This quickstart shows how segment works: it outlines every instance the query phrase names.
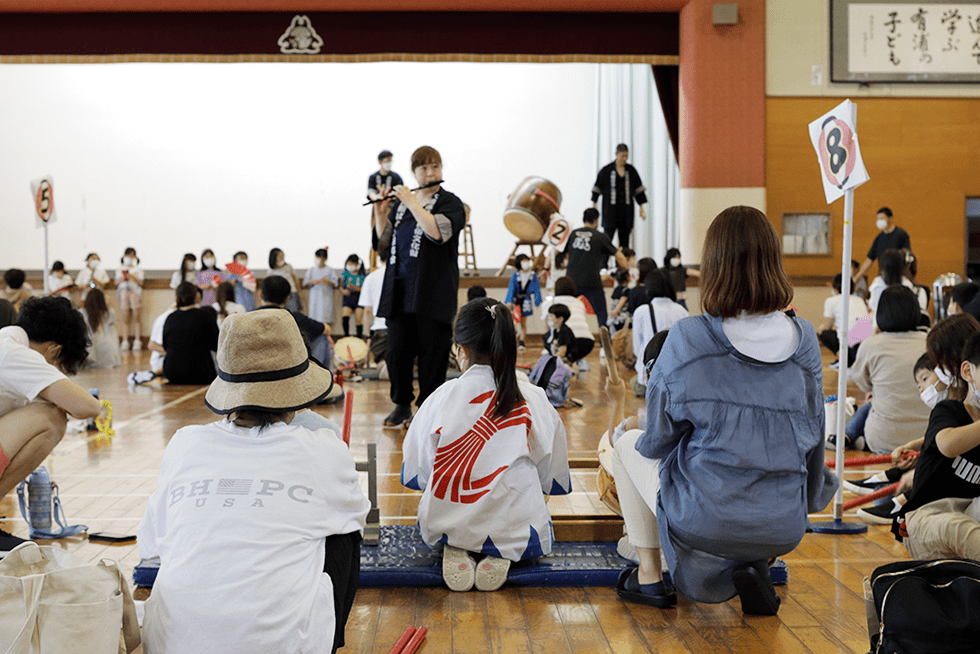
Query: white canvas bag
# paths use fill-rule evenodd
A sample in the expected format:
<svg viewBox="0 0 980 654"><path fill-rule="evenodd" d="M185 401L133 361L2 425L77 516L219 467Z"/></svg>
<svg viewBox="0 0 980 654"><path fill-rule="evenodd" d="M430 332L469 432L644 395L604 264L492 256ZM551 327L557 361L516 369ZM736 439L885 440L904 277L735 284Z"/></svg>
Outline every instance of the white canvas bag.
<svg viewBox="0 0 980 654"><path fill-rule="evenodd" d="M0 651L9 654L60 654L68 652L84 652L88 654L123 654L134 651L140 644L140 635L134 603L127 582L114 561L102 560L96 565L86 563L64 550L54 547L41 547L30 541L17 546L0 563Z"/></svg>

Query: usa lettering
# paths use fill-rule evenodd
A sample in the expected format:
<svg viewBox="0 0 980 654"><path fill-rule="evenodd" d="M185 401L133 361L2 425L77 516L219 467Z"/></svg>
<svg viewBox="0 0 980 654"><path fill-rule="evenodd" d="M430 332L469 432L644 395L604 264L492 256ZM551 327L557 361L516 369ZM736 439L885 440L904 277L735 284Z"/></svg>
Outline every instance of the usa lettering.
<svg viewBox="0 0 980 654"><path fill-rule="evenodd" d="M289 484L280 480L212 478L187 483L172 487L169 492L169 506L172 507L186 499L191 500L196 507L206 506L208 499L213 498L225 508L240 506L247 506L257 508L265 508L264 500L283 498L301 504L308 504L314 493L313 488L300 484ZM235 500L242 498L241 503Z"/></svg>

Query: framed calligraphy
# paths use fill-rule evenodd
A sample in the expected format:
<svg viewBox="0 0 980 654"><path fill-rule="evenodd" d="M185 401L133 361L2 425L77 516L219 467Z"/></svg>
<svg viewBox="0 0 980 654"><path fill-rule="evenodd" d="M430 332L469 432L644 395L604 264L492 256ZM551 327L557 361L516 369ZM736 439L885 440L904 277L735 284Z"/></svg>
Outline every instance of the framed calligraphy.
<svg viewBox="0 0 980 654"><path fill-rule="evenodd" d="M892 0L831 0L831 81L866 83L876 82L905 83L980 83L980 0L957 2L926 0L907 2Z"/></svg>
<svg viewBox="0 0 980 654"><path fill-rule="evenodd" d="M832 255L830 243L832 232L831 214L827 213L783 213L782 232L783 252L784 256L807 255L823 255L828 256Z"/></svg>

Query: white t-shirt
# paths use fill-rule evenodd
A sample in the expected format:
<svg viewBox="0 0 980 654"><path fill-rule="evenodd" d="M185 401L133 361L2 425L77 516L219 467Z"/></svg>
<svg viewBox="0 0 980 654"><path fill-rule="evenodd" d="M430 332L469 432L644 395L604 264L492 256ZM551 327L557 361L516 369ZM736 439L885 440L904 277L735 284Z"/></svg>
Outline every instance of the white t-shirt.
<svg viewBox="0 0 980 654"><path fill-rule="evenodd" d="M823 317L834 320L834 330L839 329L843 321L843 308L842 295L838 293L826 299L824 304ZM848 323L845 331L849 332L858 321L862 317L868 313L868 308L863 299L854 295L850 295Z"/></svg>
<svg viewBox="0 0 980 654"><path fill-rule="evenodd" d="M723 318L722 325L723 332L734 348L744 355L759 361L770 363L785 361L795 353L799 344L799 335L792 319L783 312L779 311L767 314L747 314L743 311L737 318Z"/></svg>
<svg viewBox="0 0 980 654"><path fill-rule="evenodd" d="M370 506L361 489L353 460L347 447L331 433L280 423L261 429L244 429L224 420L209 424L189 426L177 431L166 448L161 466L158 489L151 495L138 530L139 554L144 558L160 557L160 569L144 615L143 636L146 649L156 654L195 652L247 654L330 652L336 623L331 577L324 573L325 537L362 530Z"/></svg>
<svg viewBox="0 0 980 654"><path fill-rule="evenodd" d="M247 313L245 307L233 301L229 301L225 303L225 309L228 315ZM217 318L217 322L220 328L225 318L221 316L219 303L215 302L212 306L218 314Z"/></svg>
<svg viewBox="0 0 980 654"><path fill-rule="evenodd" d="M151 329L149 340L154 343L162 347L163 345L163 332L167 317L177 309L171 307L155 319ZM150 358L150 368L155 371L162 369L165 356L157 351L151 351Z"/></svg>
<svg viewBox="0 0 980 654"><path fill-rule="evenodd" d="M358 302L359 306L366 307L370 305L374 319L369 331L383 330L386 329L386 322L384 318L378 316L378 311L380 303L385 271L385 267L379 267L374 271L367 275L363 282Z"/></svg>
<svg viewBox="0 0 980 654"><path fill-rule="evenodd" d="M93 270L85 266L80 271L76 277L76 285L80 287L87 287L93 279L104 286L108 285L111 282L109 276L105 269L100 266Z"/></svg>
<svg viewBox="0 0 980 654"><path fill-rule="evenodd" d="M40 353L30 349L27 333L20 326L8 326L0 330L0 417L35 400L40 392L54 383L67 378L64 374L48 363Z"/></svg>
<svg viewBox="0 0 980 654"><path fill-rule="evenodd" d="M115 279L118 289L123 290L130 290L138 294L142 293L142 284L145 279L145 274L143 270L137 266L130 266L123 264L115 273ZM136 279L140 284L128 282L129 279Z"/></svg>
<svg viewBox="0 0 980 654"><path fill-rule="evenodd" d="M549 309L552 304L563 304L569 309L570 315L565 324L570 328L575 338L595 340L589 328L585 306L577 297L569 296L557 296L551 299L546 300L542 305L542 316L546 315Z"/></svg>
<svg viewBox="0 0 980 654"><path fill-rule="evenodd" d="M643 304L634 311L632 322L633 328L632 337L634 353L636 360L635 368L638 378L638 383L645 385L647 380L645 366L643 360L645 349L655 334L650 312L651 304ZM689 312L681 305L665 297L657 297L652 300L652 305L656 322L656 331L662 331L670 328L678 321L689 316Z"/></svg>
<svg viewBox="0 0 980 654"><path fill-rule="evenodd" d="M72 277L66 273L60 278L56 275L51 273L48 277L49 292L53 295L59 294L67 297L69 294L67 288L74 284Z"/></svg>

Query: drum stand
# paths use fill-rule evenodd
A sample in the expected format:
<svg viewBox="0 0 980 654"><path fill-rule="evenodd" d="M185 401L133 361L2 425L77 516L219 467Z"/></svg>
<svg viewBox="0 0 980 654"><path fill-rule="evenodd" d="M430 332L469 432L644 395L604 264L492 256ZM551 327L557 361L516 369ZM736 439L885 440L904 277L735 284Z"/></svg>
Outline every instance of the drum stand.
<svg viewBox="0 0 980 654"><path fill-rule="evenodd" d="M519 247L524 246L530 247L531 255L531 259L535 260L539 254L535 252L535 247L539 247L542 248L541 252L543 252L546 245L545 243L538 241L519 239L516 243L510 254L496 274L496 276L501 276L504 272L508 265L512 265L511 263L515 256Z"/></svg>
<svg viewBox="0 0 980 654"><path fill-rule="evenodd" d="M464 227L462 234L462 249L457 255L463 257L463 266L461 270L462 274L466 276L478 276L478 271L475 258L475 249L472 228L468 222Z"/></svg>

